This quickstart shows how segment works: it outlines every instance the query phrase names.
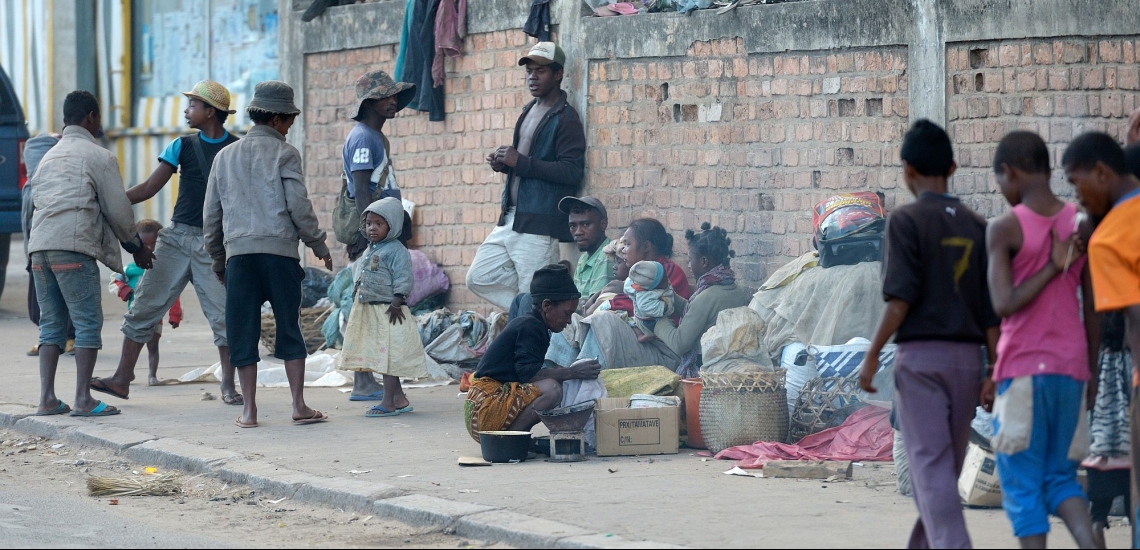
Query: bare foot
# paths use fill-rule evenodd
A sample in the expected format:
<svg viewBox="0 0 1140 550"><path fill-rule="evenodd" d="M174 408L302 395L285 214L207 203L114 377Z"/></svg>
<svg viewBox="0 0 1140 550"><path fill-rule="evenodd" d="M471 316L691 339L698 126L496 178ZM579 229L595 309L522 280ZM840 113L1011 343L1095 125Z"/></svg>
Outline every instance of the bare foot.
<svg viewBox="0 0 1140 550"><path fill-rule="evenodd" d="M380 403L382 407L391 411L395 411L410 406L410 402L404 394L397 396L393 396L389 399L387 398Z"/></svg>
<svg viewBox="0 0 1140 550"><path fill-rule="evenodd" d="M150 386L157 386L161 385L161 383L157 377L155 376L149 376L148 379L147 385Z"/></svg>

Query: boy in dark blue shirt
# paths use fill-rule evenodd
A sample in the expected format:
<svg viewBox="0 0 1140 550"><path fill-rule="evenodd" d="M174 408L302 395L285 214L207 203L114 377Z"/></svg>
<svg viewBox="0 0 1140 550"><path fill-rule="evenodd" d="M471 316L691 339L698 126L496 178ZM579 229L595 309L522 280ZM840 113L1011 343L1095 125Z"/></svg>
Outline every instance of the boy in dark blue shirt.
<svg viewBox="0 0 1140 550"><path fill-rule="evenodd" d="M956 170L950 138L942 128L927 120L919 120L907 133L900 153L906 186L918 200L895 209L888 217L883 265L883 291L887 306L860 371L860 387L874 394L872 379L878 368L879 352L893 335L898 346L895 377L898 420L909 459L912 487L920 516L910 536L908 548L967 548L971 546L957 489L973 417L983 383L982 346L986 346L993 365L1000 322L992 309L987 282L986 221L948 193L948 179Z"/></svg>

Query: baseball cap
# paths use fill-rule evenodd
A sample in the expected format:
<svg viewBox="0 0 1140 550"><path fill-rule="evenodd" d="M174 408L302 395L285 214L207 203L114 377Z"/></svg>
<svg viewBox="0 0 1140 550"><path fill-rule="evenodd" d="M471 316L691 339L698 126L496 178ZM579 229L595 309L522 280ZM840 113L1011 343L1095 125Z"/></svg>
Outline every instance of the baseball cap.
<svg viewBox="0 0 1140 550"><path fill-rule="evenodd" d="M533 46L527 55L520 59L518 65L523 66L532 61L543 66L555 63L561 66L565 67L566 61L566 57L565 53L559 46L552 42L539 42Z"/></svg>
<svg viewBox="0 0 1140 550"><path fill-rule="evenodd" d="M608 214L606 208L598 198L591 196L586 196L582 197L566 197L561 200L558 205L559 211L569 214L575 205L595 209L601 214L601 219L608 219Z"/></svg>

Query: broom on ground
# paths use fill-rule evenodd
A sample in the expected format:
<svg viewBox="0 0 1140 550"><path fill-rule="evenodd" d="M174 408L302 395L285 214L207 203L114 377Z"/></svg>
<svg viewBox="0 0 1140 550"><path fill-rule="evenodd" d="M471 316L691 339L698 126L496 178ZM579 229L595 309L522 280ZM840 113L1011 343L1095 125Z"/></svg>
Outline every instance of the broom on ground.
<svg viewBox="0 0 1140 550"><path fill-rule="evenodd" d="M177 483L178 475L172 472L156 476L116 478L92 476L88 478L87 483L90 496L98 497L113 496L169 496L181 492L181 486Z"/></svg>

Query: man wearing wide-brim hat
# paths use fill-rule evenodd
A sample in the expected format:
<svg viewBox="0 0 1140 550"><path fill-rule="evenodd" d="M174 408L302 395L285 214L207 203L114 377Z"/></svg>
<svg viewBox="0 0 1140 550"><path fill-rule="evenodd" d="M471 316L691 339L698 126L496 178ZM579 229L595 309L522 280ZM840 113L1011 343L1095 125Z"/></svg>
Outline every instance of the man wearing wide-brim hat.
<svg viewBox="0 0 1140 550"><path fill-rule="evenodd" d="M283 359L293 398L293 424L309 424L326 420L328 415L307 407L302 394L307 350L299 322L303 273L297 244L300 239L331 271L332 259L306 191L300 153L284 140L299 111L293 102L294 90L282 81L268 81L257 84L247 112L255 126L238 142L222 150L215 159L207 190L203 216L205 248L213 261L212 270L226 286L226 329L233 363L244 394L244 410L234 423L243 428L258 427L256 396L258 348L261 332L261 306L267 300L272 307L276 323L275 357Z"/></svg>
<svg viewBox="0 0 1140 550"><path fill-rule="evenodd" d="M184 116L189 126L199 132L174 139L159 156L159 165L145 182L128 190L127 195L133 204L144 202L158 193L169 181L176 170L180 172L178 194L170 225L159 232L155 252L158 259L133 292L134 298L121 326L124 336L118 369L112 377L92 380L92 389L125 399L129 393L139 355L160 328L164 316L189 282L193 284L206 319L211 328L220 359L222 402L231 405L243 405L243 398L236 389L225 325L225 289L213 276L210 257L205 252L202 231L205 194L213 160L221 150L239 139L225 130L224 123L235 111L230 109L230 93L222 84L204 79L184 94L189 100Z"/></svg>
<svg viewBox="0 0 1140 550"><path fill-rule="evenodd" d="M384 125L411 102L415 93L415 85L408 83L396 83L385 71L377 70L361 76L355 86L358 103L354 120L358 121L347 137L342 150L344 184L334 212L334 228L338 241L346 244L350 259L355 259L366 247L368 242L361 232L360 223L365 208L371 203L386 197L402 198L391 161L389 141L383 132Z"/></svg>

